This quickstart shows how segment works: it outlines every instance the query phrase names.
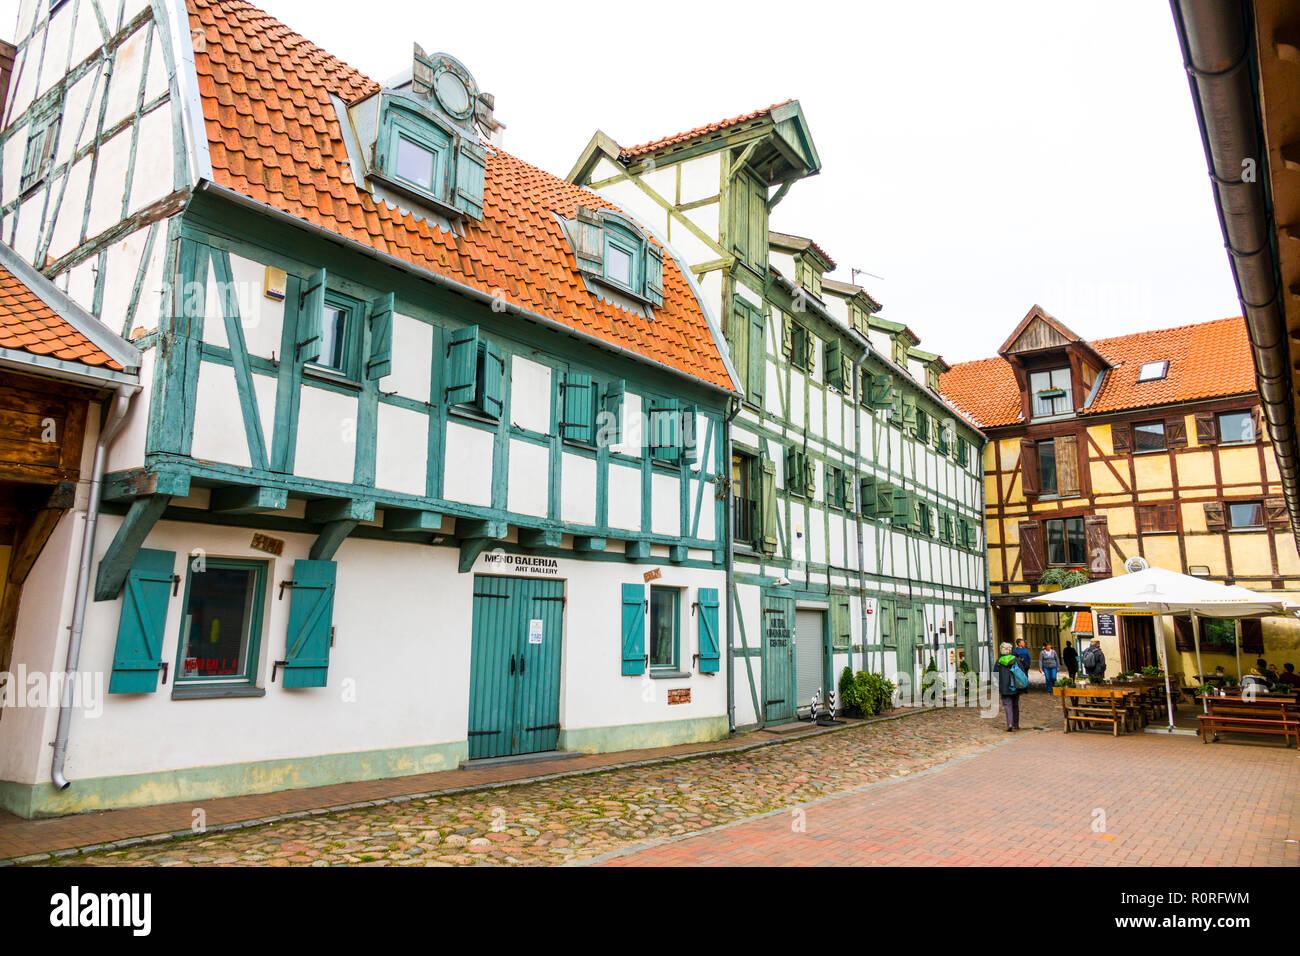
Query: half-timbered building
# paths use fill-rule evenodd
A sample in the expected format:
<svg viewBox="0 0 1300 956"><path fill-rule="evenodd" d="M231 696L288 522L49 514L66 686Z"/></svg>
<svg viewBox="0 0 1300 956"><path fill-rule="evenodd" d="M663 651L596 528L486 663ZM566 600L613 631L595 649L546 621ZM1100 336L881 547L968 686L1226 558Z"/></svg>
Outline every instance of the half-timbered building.
<svg viewBox="0 0 1300 956"><path fill-rule="evenodd" d="M1125 561L1136 555L1152 565L1258 590L1292 592L1300 589L1300 561L1280 487L1277 463L1263 428L1246 324L1238 317L1087 342L1037 305L1013 330L994 358L956 364L939 378L943 395L977 421L988 437L984 465L988 499L986 523L997 640L1023 635L1035 654L1045 640L1059 641L1060 608L1024 604L1027 596L1049 589L1062 571L1077 570L1093 578L1122 572ZM1204 665L1236 673L1238 637L1242 656L1286 659L1296 654L1297 627L1292 621L1207 622ZM1099 636L1112 673L1157 663L1162 622L1149 617L1093 618L1086 636ZM1196 673L1190 620L1176 619L1167 636L1171 666L1189 678Z"/></svg>
<svg viewBox="0 0 1300 956"><path fill-rule="evenodd" d="M732 656L733 715L738 726L783 722L808 713L814 696L824 701L844 666L886 674L911 687L932 657L943 671L988 663L984 656L986 585L981 535L980 433L936 391L940 357L913 351L918 337L878 315L881 307L863 288L828 278L836 263L814 240L770 230L769 215L799 180L818 173L821 163L798 101L777 105L626 149L598 131L568 176L653 223L678 249L722 318L731 360L744 389L731 425L729 504L732 586L724 624Z"/></svg>
<svg viewBox="0 0 1300 956"><path fill-rule="evenodd" d="M241 793L445 769L469 760L556 750L595 752L713 739L729 730L718 633L724 570L725 411L739 388L720 332L695 277L649 223L504 151L493 101L463 64L447 54L403 53L387 86L373 81L242 0L25 0L0 149L2 237L101 323L124 332L140 352L142 391L110 447L78 669L107 676L102 717L73 715L63 749L51 753L55 715L0 723L3 806L28 815ZM64 607L53 606L17 636L30 661L62 661L66 643ZM41 556L66 565L77 536L71 530Z"/></svg>

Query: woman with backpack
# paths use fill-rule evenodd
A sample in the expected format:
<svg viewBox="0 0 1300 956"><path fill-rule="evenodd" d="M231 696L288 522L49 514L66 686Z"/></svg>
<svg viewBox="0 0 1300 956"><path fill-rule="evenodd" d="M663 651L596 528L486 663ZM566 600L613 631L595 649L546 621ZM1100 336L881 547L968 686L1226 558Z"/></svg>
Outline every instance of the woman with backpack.
<svg viewBox="0 0 1300 956"><path fill-rule="evenodd" d="M1001 656L997 659L994 670L998 678L999 692L1007 724L1006 731L1011 732L1019 729L1019 695L1028 685L1028 677L1020 667L1010 643L1004 642L1000 646Z"/></svg>

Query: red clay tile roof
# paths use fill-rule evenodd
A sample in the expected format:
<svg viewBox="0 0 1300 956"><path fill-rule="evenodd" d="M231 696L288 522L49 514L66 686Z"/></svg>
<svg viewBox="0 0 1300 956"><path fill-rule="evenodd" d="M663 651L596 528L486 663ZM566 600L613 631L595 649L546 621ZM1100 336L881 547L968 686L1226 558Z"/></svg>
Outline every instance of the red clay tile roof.
<svg viewBox="0 0 1300 956"><path fill-rule="evenodd" d="M556 214L572 219L577 206L612 209L612 203L492 147L487 163L483 220L466 219L461 238L377 200L354 182L330 93L349 103L379 90L378 84L243 0L187 0L195 46L195 62L215 182L346 238L506 300L722 388L733 388L701 307L671 256L664 255L663 300L653 323L588 292Z"/></svg>
<svg viewBox="0 0 1300 956"><path fill-rule="evenodd" d="M1255 370L1244 319L1237 317L1098 340L1089 343L1113 365L1092 405L1080 414L1090 415L1254 392L1256 387ZM999 357L956 364L940 377L940 390L947 399L988 428L1018 423L1022 404L1011 364ZM1168 373L1163 380L1140 383L1136 382L1142 363L1169 359Z"/></svg>
<svg viewBox="0 0 1300 956"><path fill-rule="evenodd" d="M619 158L623 160L678 144L706 134L716 132L766 115L772 110L792 101L788 99L767 107L734 117L711 123L635 146L621 149Z"/></svg>
<svg viewBox="0 0 1300 956"><path fill-rule="evenodd" d="M12 272L0 264L0 347L121 371L123 367L55 311Z"/></svg>

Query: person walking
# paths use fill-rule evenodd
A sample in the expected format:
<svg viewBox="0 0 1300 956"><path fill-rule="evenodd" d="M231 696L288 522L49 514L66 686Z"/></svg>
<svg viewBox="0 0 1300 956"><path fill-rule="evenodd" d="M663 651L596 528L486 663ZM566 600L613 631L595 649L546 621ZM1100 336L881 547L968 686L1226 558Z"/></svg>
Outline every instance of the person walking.
<svg viewBox="0 0 1300 956"><path fill-rule="evenodd" d="M1067 640L1062 651L1062 658L1067 670L1068 675L1071 680L1075 678L1078 668L1078 653L1072 643L1073 642Z"/></svg>
<svg viewBox="0 0 1300 956"><path fill-rule="evenodd" d="M1086 675L1090 678L1103 679L1105 674L1106 664L1104 654L1101 649L1099 639L1094 638L1091 643L1084 651L1080 661Z"/></svg>
<svg viewBox="0 0 1300 956"><path fill-rule="evenodd" d="M1013 671L1020 666L1010 643L1004 641L1000 646L1000 656L995 663L994 670L997 676L999 692L1007 725L1006 732L1012 732L1019 729L1019 699L1020 689L1017 685Z"/></svg>
<svg viewBox="0 0 1300 956"><path fill-rule="evenodd" d="M1044 646L1039 657L1040 668L1044 675L1047 690L1050 693L1055 685L1060 664L1059 659L1050 641L1044 643Z"/></svg>
<svg viewBox="0 0 1300 956"><path fill-rule="evenodd" d="M1012 652L1020 666L1027 678L1030 673L1030 666L1031 656L1029 651L1023 638L1018 638L1014 649Z"/></svg>

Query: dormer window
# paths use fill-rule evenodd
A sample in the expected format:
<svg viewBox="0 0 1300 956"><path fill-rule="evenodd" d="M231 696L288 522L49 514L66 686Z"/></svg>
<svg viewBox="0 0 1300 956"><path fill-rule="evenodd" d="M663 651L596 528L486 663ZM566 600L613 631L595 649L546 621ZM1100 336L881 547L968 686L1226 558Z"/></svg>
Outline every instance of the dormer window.
<svg viewBox="0 0 1300 956"><path fill-rule="evenodd" d="M1137 380L1139 383L1162 380L1167 376L1169 364L1169 360L1162 360L1145 363L1141 366Z"/></svg>
<svg viewBox="0 0 1300 956"><path fill-rule="evenodd" d="M1032 417L1037 418L1068 414L1073 411L1073 404L1070 369L1066 367L1056 369L1030 372L1029 385L1032 402Z"/></svg>
<svg viewBox="0 0 1300 956"><path fill-rule="evenodd" d="M647 238L630 219L613 210L603 209L597 210L579 206L569 227L578 268L591 280L656 306L662 305L662 248Z"/></svg>

